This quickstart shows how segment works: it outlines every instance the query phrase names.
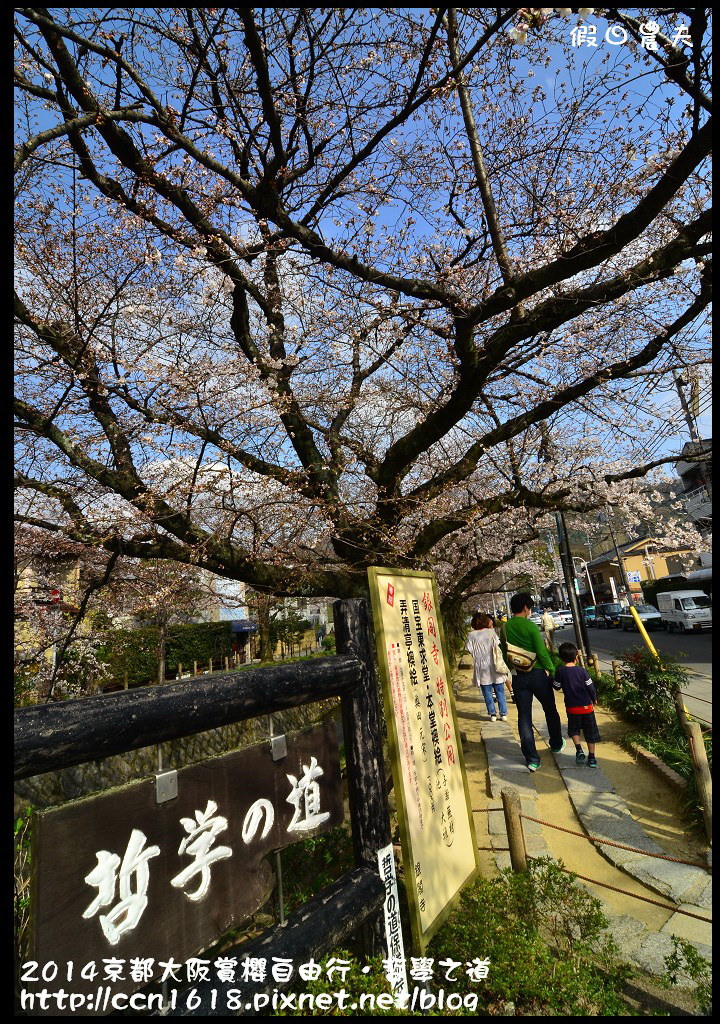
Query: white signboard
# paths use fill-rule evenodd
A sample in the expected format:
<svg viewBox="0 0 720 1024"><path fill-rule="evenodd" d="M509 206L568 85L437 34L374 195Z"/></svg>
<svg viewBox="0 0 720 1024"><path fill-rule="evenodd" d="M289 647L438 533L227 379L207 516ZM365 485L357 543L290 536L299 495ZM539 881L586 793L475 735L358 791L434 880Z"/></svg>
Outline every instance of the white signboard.
<svg viewBox="0 0 720 1024"><path fill-rule="evenodd" d="M435 582L432 573L370 568L368 572L395 791L397 798L404 871L414 937L421 950L449 913L462 887L479 873L477 847L450 678L451 667L446 660Z"/></svg>
<svg viewBox="0 0 720 1024"><path fill-rule="evenodd" d="M384 917L387 947L388 975L395 997L408 995L408 988L403 939L401 925L393 845L389 845L378 851L379 872L385 887Z"/></svg>

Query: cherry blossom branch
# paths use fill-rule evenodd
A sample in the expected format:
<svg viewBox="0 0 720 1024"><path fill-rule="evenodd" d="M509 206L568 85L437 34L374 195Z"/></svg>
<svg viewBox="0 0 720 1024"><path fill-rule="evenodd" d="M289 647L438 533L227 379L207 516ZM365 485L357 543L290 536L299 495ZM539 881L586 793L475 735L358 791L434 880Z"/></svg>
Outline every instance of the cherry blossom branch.
<svg viewBox="0 0 720 1024"><path fill-rule="evenodd" d="M462 328L463 345L455 345L461 356L457 382L447 400L400 440L390 447L376 475L377 482L392 496L415 458L443 436L467 414L489 375L514 346L541 331L551 331L583 312L620 297L670 273L681 259L704 256L705 247L697 248L697 243L710 229L712 215L704 214L666 245L615 278L542 301L522 318L496 329L479 353L472 345L472 330L468 321L456 321L459 337ZM710 302L709 283L705 276L701 295L685 313L678 319L668 333L661 333L633 359L618 362L537 407L535 411L511 420L501 429L486 435L442 481L463 479L472 468L483 449L508 438L548 415L606 379L613 379L650 361L666 341ZM430 492L435 493L434 487L424 485Z"/></svg>
<svg viewBox="0 0 720 1024"><path fill-rule="evenodd" d="M502 233L489 179L486 170L476 124L467 86L467 81L463 71L458 69L460 62L456 12L455 8L448 8L447 16L448 43L466 130L471 152L477 183L481 196L494 251L505 283L508 284L513 276L510 259Z"/></svg>

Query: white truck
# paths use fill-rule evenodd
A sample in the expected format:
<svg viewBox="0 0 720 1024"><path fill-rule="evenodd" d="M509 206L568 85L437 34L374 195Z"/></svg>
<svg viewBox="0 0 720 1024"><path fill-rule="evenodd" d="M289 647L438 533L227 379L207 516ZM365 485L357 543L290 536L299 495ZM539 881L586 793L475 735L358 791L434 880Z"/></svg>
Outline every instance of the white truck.
<svg viewBox="0 0 720 1024"><path fill-rule="evenodd" d="M670 633L676 628L681 634L690 631L699 631L712 628L712 613L711 600L702 590L680 590L676 591L657 594L657 605L662 618L663 627Z"/></svg>

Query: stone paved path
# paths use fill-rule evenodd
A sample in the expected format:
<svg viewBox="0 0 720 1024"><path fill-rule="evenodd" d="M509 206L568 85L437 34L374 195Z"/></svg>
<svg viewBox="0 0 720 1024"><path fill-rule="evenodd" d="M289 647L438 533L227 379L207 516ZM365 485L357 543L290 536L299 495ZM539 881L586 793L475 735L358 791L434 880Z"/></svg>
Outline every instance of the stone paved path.
<svg viewBox="0 0 720 1024"><path fill-rule="evenodd" d="M704 869L653 859L647 853L665 853L644 831L602 771L576 765L569 741L565 751L553 756L547 744L547 730L544 722L535 728L541 738L538 749L543 759L554 756L569 797L581 826L590 835L636 847L646 853L629 853L600 842L595 846L618 869L632 875L666 901L675 903L679 908L710 917L712 878ZM477 715L477 699L466 691L458 697L458 709L472 707L488 760L488 780L493 806L501 804L501 789L510 788L519 794L523 815L544 819L534 776L525 765L514 730L509 722L489 722L484 714ZM619 945L624 956L651 974L661 974L664 969L664 957L672 951L672 934L687 938L708 961L712 959L710 925L678 913L673 913L659 931L652 931L630 914L612 914L604 907L609 923L608 931ZM488 829L498 868L510 867L506 835L503 811L495 810L488 813ZM551 856L540 824L522 819L528 853L537 856ZM623 888L621 876L616 885ZM629 909L633 901L628 897Z"/></svg>

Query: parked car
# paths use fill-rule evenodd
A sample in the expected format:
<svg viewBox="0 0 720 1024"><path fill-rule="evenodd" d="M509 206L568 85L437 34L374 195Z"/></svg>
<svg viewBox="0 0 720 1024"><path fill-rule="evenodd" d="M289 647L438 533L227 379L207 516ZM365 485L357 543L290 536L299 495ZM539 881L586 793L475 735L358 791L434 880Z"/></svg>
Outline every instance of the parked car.
<svg viewBox="0 0 720 1024"><path fill-rule="evenodd" d="M659 611L652 605L641 604L633 606L646 630L662 628L662 617ZM629 608L623 611L620 616L620 624L623 631L633 630L637 631L637 626L633 616Z"/></svg>
<svg viewBox="0 0 720 1024"><path fill-rule="evenodd" d="M596 610L595 606L587 606L583 611L585 622L587 626L596 626Z"/></svg>
<svg viewBox="0 0 720 1024"><path fill-rule="evenodd" d="M572 613L566 608L551 612L556 622L557 628L561 628L573 625L573 620Z"/></svg>
<svg viewBox="0 0 720 1024"><path fill-rule="evenodd" d="M624 606L619 603L607 603L596 606L596 626L604 628L620 627L620 615L624 610Z"/></svg>
<svg viewBox="0 0 720 1024"><path fill-rule="evenodd" d="M701 590L680 590L672 592L661 593L657 595L658 608L661 615L663 627L670 633L676 628L682 633L689 630L698 631L712 628L712 616L711 599Z"/></svg>

